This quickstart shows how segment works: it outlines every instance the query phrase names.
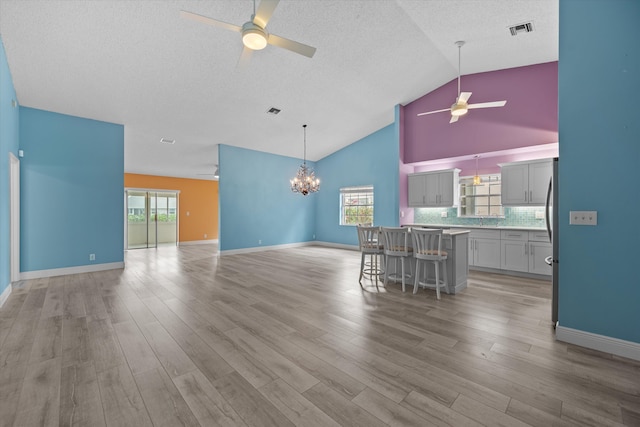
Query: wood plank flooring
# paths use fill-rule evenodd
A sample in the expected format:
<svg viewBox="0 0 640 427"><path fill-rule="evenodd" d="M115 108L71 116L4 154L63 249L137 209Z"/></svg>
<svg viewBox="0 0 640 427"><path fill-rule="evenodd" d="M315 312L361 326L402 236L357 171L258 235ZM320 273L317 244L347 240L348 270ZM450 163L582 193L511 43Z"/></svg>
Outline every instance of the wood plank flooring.
<svg viewBox="0 0 640 427"><path fill-rule="evenodd" d="M550 282L471 272L468 289L455 296L444 294L439 302L431 290L401 293L401 285L391 284L377 292L374 284L363 279L364 291L358 286L359 252L319 247L309 247L218 257L214 244L128 251L125 269L19 282L0 312L0 426L369 426L572 426L640 426L640 363L555 341L550 318Z"/></svg>

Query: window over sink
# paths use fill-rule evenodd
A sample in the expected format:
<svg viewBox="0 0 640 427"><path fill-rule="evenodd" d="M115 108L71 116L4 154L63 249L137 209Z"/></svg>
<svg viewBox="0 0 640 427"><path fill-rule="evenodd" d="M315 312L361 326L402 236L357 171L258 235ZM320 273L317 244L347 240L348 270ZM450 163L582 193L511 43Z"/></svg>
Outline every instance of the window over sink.
<svg viewBox="0 0 640 427"><path fill-rule="evenodd" d="M459 181L460 191L460 201L458 211L458 217L504 217L504 211L501 202L501 174L495 174L493 175L484 175L480 176L480 184L474 184L473 177L461 177Z"/></svg>

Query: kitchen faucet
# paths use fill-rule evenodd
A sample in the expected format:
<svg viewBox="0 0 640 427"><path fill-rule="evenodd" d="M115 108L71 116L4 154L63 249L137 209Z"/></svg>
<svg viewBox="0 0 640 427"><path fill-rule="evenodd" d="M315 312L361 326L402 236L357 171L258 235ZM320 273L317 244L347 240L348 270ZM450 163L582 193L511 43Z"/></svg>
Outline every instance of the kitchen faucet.
<svg viewBox="0 0 640 427"><path fill-rule="evenodd" d="M482 216L478 217L480 218L480 225L482 228L483 224L483 221L484 217Z"/></svg>

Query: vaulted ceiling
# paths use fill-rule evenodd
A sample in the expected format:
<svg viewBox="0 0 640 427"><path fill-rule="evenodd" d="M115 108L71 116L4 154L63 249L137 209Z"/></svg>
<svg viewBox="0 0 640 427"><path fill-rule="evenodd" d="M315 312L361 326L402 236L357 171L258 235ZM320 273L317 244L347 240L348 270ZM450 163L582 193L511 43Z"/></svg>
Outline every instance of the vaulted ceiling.
<svg viewBox="0 0 640 427"><path fill-rule="evenodd" d="M182 9L238 25L250 20L254 8L252 0L173 1L167 0L109 1L0 0L0 31L20 105L125 125L125 172L209 179L217 163L217 144L225 144L294 157L302 157L302 124L307 124L307 158L315 161L393 122L395 104L405 104L457 78L458 52L454 42L463 39L462 75L558 60L558 0L281 0L266 28L269 32L318 48L311 59L274 46L254 52L247 67L236 67L242 50L241 34L179 17ZM534 32L511 36L509 26L533 21ZM159 143L161 138L176 140L173 145ZM282 111L276 115L266 113L272 106Z"/></svg>

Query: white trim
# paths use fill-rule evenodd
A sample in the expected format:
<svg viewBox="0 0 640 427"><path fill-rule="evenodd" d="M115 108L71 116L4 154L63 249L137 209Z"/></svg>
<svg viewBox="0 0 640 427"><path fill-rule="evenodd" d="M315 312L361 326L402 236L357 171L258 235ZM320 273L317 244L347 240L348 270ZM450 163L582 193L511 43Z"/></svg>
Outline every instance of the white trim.
<svg viewBox="0 0 640 427"><path fill-rule="evenodd" d="M19 280L20 274L20 160L11 152L9 152L9 174L10 192L9 196L10 200L10 278L11 282L15 282Z"/></svg>
<svg viewBox="0 0 640 427"><path fill-rule="evenodd" d="M12 285L10 284L8 284L4 291L0 295L0 307L2 307L7 300L10 295L12 291Z"/></svg>
<svg viewBox="0 0 640 427"><path fill-rule="evenodd" d="M632 342L597 334L587 332L566 327L563 327L558 325L556 329L556 340L565 342L596 350L640 361L640 343Z"/></svg>
<svg viewBox="0 0 640 427"><path fill-rule="evenodd" d="M129 187L125 187L125 193L128 191L150 192L169 193L175 193L179 194L182 190L168 189L163 189L147 188Z"/></svg>
<svg viewBox="0 0 640 427"><path fill-rule="evenodd" d="M339 249L352 250L359 251L359 246L355 245L351 245L336 243L330 242L316 241L315 241L311 243L314 245Z"/></svg>
<svg viewBox="0 0 640 427"><path fill-rule="evenodd" d="M219 251L221 256L228 255L252 253L270 250L275 250L309 246L319 246L336 248L350 250L359 250L359 246L348 245L336 243L315 241L311 241L307 242L303 242L269 246L263 246L240 249Z"/></svg>
<svg viewBox="0 0 640 427"><path fill-rule="evenodd" d="M230 250L220 251L221 256L227 255L242 254L250 253L259 252L270 250L275 250L291 248L299 247L308 246L312 244L312 242L302 242L298 243L286 244L279 245L267 246L263 246L247 248Z"/></svg>
<svg viewBox="0 0 640 427"><path fill-rule="evenodd" d="M206 244L216 244L218 243L218 239L207 239L209 240L190 241L178 242L178 246L203 245Z"/></svg>
<svg viewBox="0 0 640 427"><path fill-rule="evenodd" d="M61 268L55 269L30 271L21 273L21 280L28 280L49 277L74 274L93 272L116 269L123 269L125 266L124 262L116 262L112 263L95 264L82 266Z"/></svg>

